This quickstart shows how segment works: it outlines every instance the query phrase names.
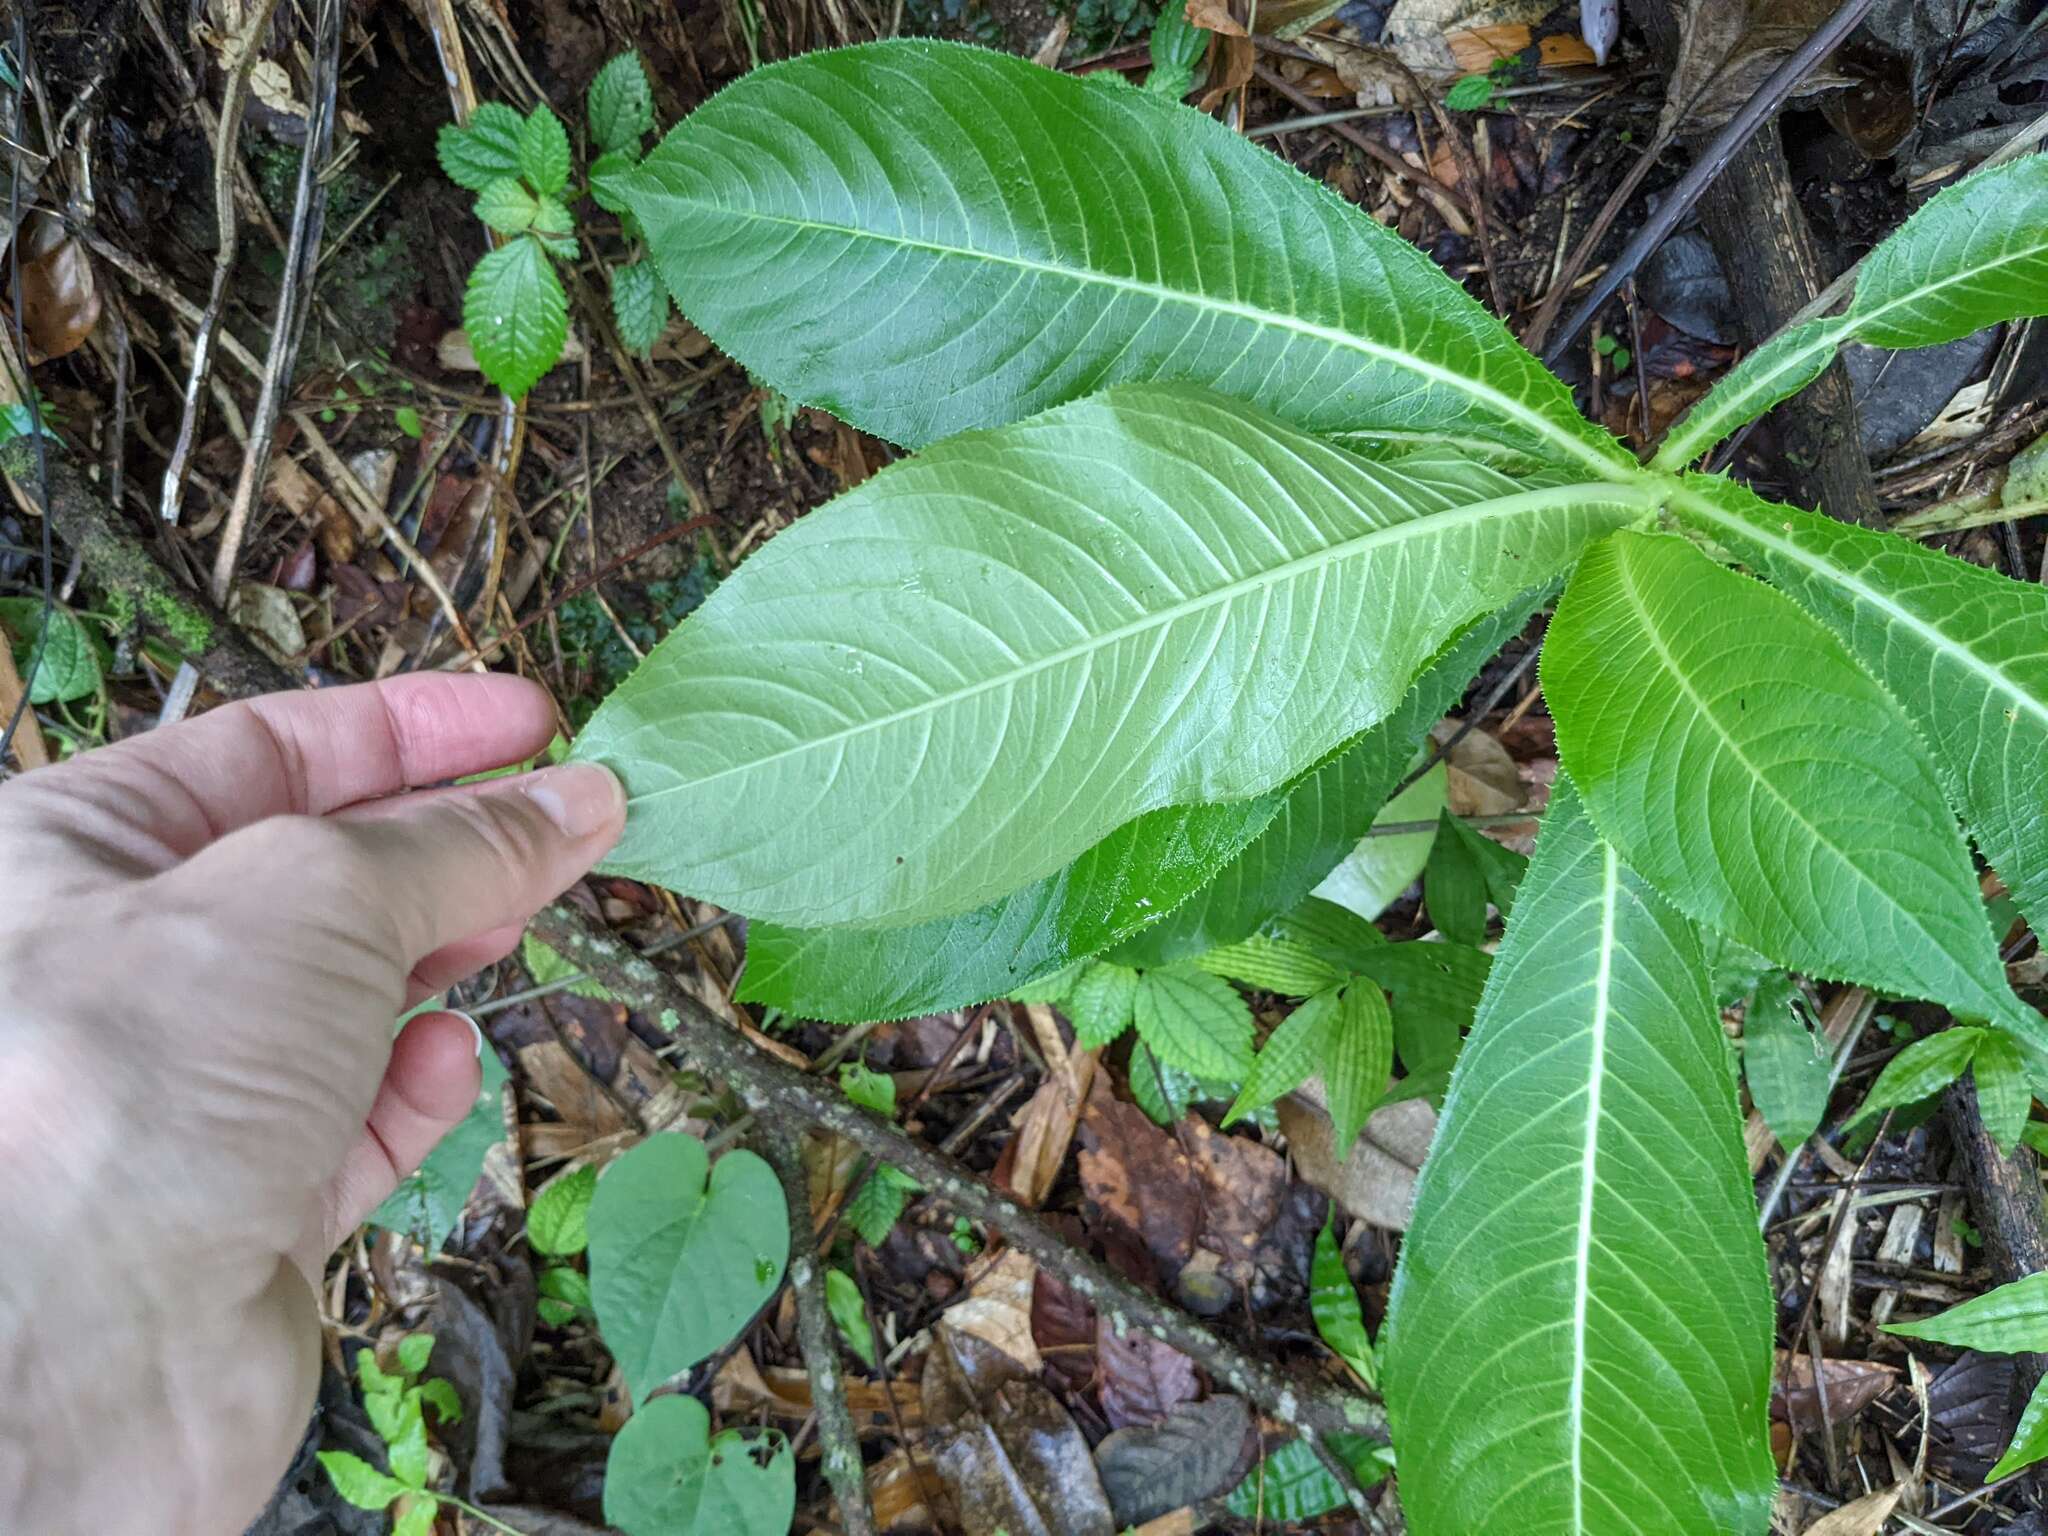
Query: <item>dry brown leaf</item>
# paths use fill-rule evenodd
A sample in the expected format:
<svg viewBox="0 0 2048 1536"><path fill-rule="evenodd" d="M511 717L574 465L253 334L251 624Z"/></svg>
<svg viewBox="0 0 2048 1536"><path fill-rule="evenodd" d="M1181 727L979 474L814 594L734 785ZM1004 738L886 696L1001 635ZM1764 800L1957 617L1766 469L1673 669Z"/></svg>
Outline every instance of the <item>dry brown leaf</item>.
<svg viewBox="0 0 2048 1536"><path fill-rule="evenodd" d="M970 1334L996 1347L1030 1373L1037 1374L1043 1364L1032 1326L1033 1294L1038 1265L1020 1250L1008 1249L995 1259L970 1285L968 1296L946 1308L945 1324L959 1333Z"/></svg>
<svg viewBox="0 0 2048 1536"><path fill-rule="evenodd" d="M1898 1368L1880 1362L1826 1359L1820 1362L1819 1378L1827 1388L1828 1418L1838 1426L1883 1395L1897 1381ZM1776 1354L1770 1410L1773 1417L1785 1419L1797 1433L1819 1430L1822 1423L1813 1357L1803 1352L1796 1353L1780 1349Z"/></svg>
<svg viewBox="0 0 2048 1536"><path fill-rule="evenodd" d="M1154 1262L1171 1274L1188 1262L1201 1221L1201 1182L1178 1142L1133 1106L1113 1099L1104 1077L1098 1076L1085 1108L1079 1132L1081 1144L1078 1165L1084 1193L1095 1209L1097 1223L1110 1234L1149 1253Z"/></svg>
<svg viewBox="0 0 2048 1536"><path fill-rule="evenodd" d="M1553 0L1396 0L1387 17L1381 40L1418 74L1460 73L1474 66L1461 65L1451 38L1460 34L1495 33L1504 28L1519 28L1524 39L1552 8ZM1493 57L1477 69L1490 67Z"/></svg>
<svg viewBox="0 0 2048 1536"><path fill-rule="evenodd" d="M1259 1251L1277 1221L1287 1186L1286 1163L1277 1153L1257 1142L1216 1132L1197 1116L1185 1120L1186 1148L1195 1172L1204 1187L1201 1205L1203 1220L1197 1242L1222 1259L1222 1274L1234 1289L1244 1290L1256 1279Z"/></svg>
<svg viewBox="0 0 2048 1536"><path fill-rule="evenodd" d="M1186 0L1186 18L1197 28L1225 36L1244 37L1248 35L1245 26L1232 15L1228 0Z"/></svg>
<svg viewBox="0 0 2048 1536"><path fill-rule="evenodd" d="M958 1512L964 1536L996 1536L996 1532L1046 1532L1050 1536L1112 1536L1116 1528L1086 1441L1058 1400L1002 1351L940 1323L935 1328L922 1382L924 1412L933 1462Z"/></svg>
<svg viewBox="0 0 2048 1536"><path fill-rule="evenodd" d="M1034 1003L1024 1009L1048 1071L1044 1081L1020 1113L1008 1181L1012 1194L1025 1205L1035 1207L1045 1200L1064 1165L1078 1123L1096 1077L1100 1051L1068 1049L1049 1007Z"/></svg>
<svg viewBox="0 0 2048 1536"><path fill-rule="evenodd" d="M1098 1317L1096 1346L1102 1381L1100 1400L1104 1415L1113 1428L1155 1424L1166 1418L1176 1405L1194 1400L1200 1390L1193 1361L1172 1346L1138 1328L1119 1334L1112 1318Z"/></svg>
<svg viewBox="0 0 2048 1536"><path fill-rule="evenodd" d="M892 1536L905 1536L936 1527L934 1517L926 1502L925 1483L906 1450L898 1449L867 1468L866 1477L869 1496L878 1528Z"/></svg>
<svg viewBox="0 0 2048 1536"><path fill-rule="evenodd" d="M563 1122L577 1128L587 1141L629 1130L631 1123L618 1104L558 1040L543 1040L518 1048L517 1057L525 1087L553 1107Z"/></svg>
<svg viewBox="0 0 2048 1536"><path fill-rule="evenodd" d="M229 616L271 657L288 666L307 650L306 635L289 594L276 586L245 581L234 588L229 599Z"/></svg>
<svg viewBox="0 0 2048 1536"><path fill-rule="evenodd" d="M713 1382L712 1403L722 1414L747 1414L764 1411L781 1420L802 1422L814 1411L809 1373L801 1367L772 1367L763 1372L744 1350L732 1355ZM843 1378L842 1387L855 1427L862 1434L895 1434L898 1416L907 1432L922 1428L922 1404L913 1389L897 1386L892 1409L890 1388L883 1383L854 1375Z"/></svg>
<svg viewBox="0 0 2048 1536"><path fill-rule="evenodd" d="M68 233L62 221L39 210L27 216L19 243L20 255L19 277L23 328L31 366L62 357L82 346L96 324L103 307L86 247Z"/></svg>
<svg viewBox="0 0 2048 1536"><path fill-rule="evenodd" d="M1694 135L1710 132L1726 123L1786 57L1804 43L1837 8L1833 0L1688 0L1681 18L1680 49L1670 77L1659 130ZM1794 95L1808 95L1845 86L1847 78L1829 71L1824 63L1802 80Z"/></svg>
<svg viewBox="0 0 2048 1536"><path fill-rule="evenodd" d="M1806 1528L1804 1536L1876 1536L1911 1485L1902 1481L1887 1489L1873 1491L1824 1515Z"/></svg>
<svg viewBox="0 0 2048 1536"><path fill-rule="evenodd" d="M1374 1113L1342 1165L1337 1164L1332 1153L1333 1132L1329 1116L1304 1093L1282 1098L1277 1107L1280 1123L1303 1179L1335 1200L1350 1216L1389 1230L1404 1232L1410 1218L1416 1178L1435 1128L1436 1114L1425 1100L1416 1100L1390 1105Z"/></svg>
<svg viewBox="0 0 2048 1536"><path fill-rule="evenodd" d="M1091 1303L1059 1277L1040 1269L1034 1281L1031 1312L1032 1334L1047 1365L1072 1389L1080 1390L1093 1379L1095 1368L1095 1311Z"/></svg>
<svg viewBox="0 0 2048 1536"><path fill-rule="evenodd" d="M1527 802L1527 788L1512 757L1496 738L1482 728L1473 728L1447 750L1446 805L1454 816L1499 815L1522 809ZM1440 748L1462 728L1458 722L1446 720L1433 727L1430 735Z"/></svg>

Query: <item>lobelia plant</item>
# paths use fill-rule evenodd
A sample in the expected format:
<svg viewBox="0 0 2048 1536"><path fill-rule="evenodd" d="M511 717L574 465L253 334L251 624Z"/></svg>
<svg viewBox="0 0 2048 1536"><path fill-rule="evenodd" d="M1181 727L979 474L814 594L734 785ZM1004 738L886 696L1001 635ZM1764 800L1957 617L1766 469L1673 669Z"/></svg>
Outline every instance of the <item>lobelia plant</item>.
<svg viewBox="0 0 2048 1536"><path fill-rule="evenodd" d="M2048 308L2048 162L2029 157L1940 192L1865 262L1847 308L1762 347L1695 406L1647 465L1574 410L1569 391L1418 250L1244 139L1155 93L956 45L891 41L763 67L713 98L605 188L635 220L678 307L767 385L914 451L758 551L603 704L573 749L622 773L632 813L611 865L751 917L747 998L826 1020L906 1016L1036 987L1098 1039L1133 1022L1149 1051L1254 1103L1318 1072L1347 1133L1382 1092L1393 1048L1454 1069L1378 1346L1342 1327L1347 1359L1386 1393L1412 1529L1762 1533L1775 1487L1765 1434L1773 1319L1714 981L1727 955L1945 1005L1971 1030L1937 1065L1979 1063L2048 1087L2048 1024L2009 990L1963 830L2038 928L2048 906L2048 592L1688 469L1708 448L1816 376L1844 340L1919 348ZM1527 872L1461 842L1430 882L1468 942L1487 903L1513 911L1493 964L1386 962L1407 947L1332 938L1307 896L1346 854L1480 666L1561 583L1541 662L1564 770ZM1261 1052L1217 970L1312 998ZM1780 1124L1804 1124L1816 1072L1784 1050ZM1443 1001L1485 980L1467 1041Z"/></svg>
<svg viewBox="0 0 2048 1536"><path fill-rule="evenodd" d="M554 262L580 258L571 182L574 159L566 127L544 102L523 117L504 103L483 103L464 124L444 126L437 137L437 158L450 181L479 194L473 211L504 240L477 262L465 287L463 327L478 364L490 381L513 397L522 396L560 360L567 338L567 297ZM637 53L619 54L599 70L588 89L586 119L595 156L589 163L589 193L599 206L618 215L629 258L611 269L612 322L626 348L644 354L659 339L668 319L669 299L656 273L639 255L641 231L633 214L606 191L611 179L638 164L645 136L656 128L650 83Z"/></svg>

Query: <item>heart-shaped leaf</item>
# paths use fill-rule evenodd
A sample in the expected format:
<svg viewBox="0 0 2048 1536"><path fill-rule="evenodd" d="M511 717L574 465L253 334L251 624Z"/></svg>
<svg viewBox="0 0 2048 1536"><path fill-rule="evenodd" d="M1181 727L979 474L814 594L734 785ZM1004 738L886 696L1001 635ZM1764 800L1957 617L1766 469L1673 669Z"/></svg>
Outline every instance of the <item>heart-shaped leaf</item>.
<svg viewBox="0 0 2048 1536"><path fill-rule="evenodd" d="M710 1439L708 1412L694 1398L669 1394L650 1401L637 1410L614 1439L607 1463L604 1502L605 1521L630 1536L784 1536L795 1509L794 1461L786 1440L778 1433L732 1428Z"/></svg>
<svg viewBox="0 0 2048 1536"><path fill-rule="evenodd" d="M787 1255L787 1210L780 1182L765 1162L747 1151L723 1155L706 1179L708 1157L704 1144L689 1135L665 1134L650 1137L610 1165L600 1178L588 1215L592 1298L602 1334L638 1398L721 1348L774 1293L781 1280Z"/></svg>

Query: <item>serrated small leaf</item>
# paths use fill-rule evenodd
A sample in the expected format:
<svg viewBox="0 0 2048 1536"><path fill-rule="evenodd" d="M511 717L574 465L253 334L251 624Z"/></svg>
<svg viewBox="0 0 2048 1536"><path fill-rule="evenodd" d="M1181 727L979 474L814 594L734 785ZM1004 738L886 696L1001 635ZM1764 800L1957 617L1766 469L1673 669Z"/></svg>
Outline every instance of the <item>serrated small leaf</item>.
<svg viewBox="0 0 2048 1536"><path fill-rule="evenodd" d="M1011 1001L1057 1005L1064 1003L1077 981L1086 971L1091 962L1079 960L1015 988L1006 995ZM749 929L749 957L752 958L756 930ZM754 1000L742 992L743 999Z"/></svg>
<svg viewBox="0 0 2048 1536"><path fill-rule="evenodd" d="M534 191L547 197L559 197L566 189L572 162L570 145L565 127L548 106L544 103L535 106L522 124L518 143L519 173Z"/></svg>
<svg viewBox="0 0 2048 1536"><path fill-rule="evenodd" d="M916 448L964 429L1008 423L1121 382L1171 378L1266 402L1303 430L1500 445L1553 461L1632 472L1634 460L1576 411L1565 388L1415 246L1213 119L1146 91L1126 91L962 44L895 40L809 54L742 77L673 129L625 185L682 310L763 381L891 441ZM935 366L951 383L931 388Z"/></svg>
<svg viewBox="0 0 2048 1536"><path fill-rule="evenodd" d="M1956 1348L2006 1353L2048 1352L2048 1272L2039 1272L1999 1287L1922 1321L1882 1325L1889 1334L1949 1345Z"/></svg>
<svg viewBox="0 0 2048 1536"><path fill-rule="evenodd" d="M439 1500L430 1493L416 1491L411 1496L411 1501L404 1512L393 1526L391 1536L434 1536L439 1512Z"/></svg>
<svg viewBox="0 0 2048 1536"><path fill-rule="evenodd" d="M1445 106L1456 111L1474 111L1483 108L1492 101L1494 93L1493 83L1489 75L1483 73L1467 74L1454 82L1443 98Z"/></svg>
<svg viewBox="0 0 2048 1536"><path fill-rule="evenodd" d="M600 1329L637 1399L722 1347L779 1286L788 1253L787 1210L780 1182L765 1162L747 1151L728 1152L708 1172L705 1144L690 1136L668 1133L651 1136L608 1165L600 1179L588 1216L591 1286Z"/></svg>
<svg viewBox="0 0 2048 1536"><path fill-rule="evenodd" d="M1789 970L1861 983L1895 995L1932 999L1967 1017L1995 1019L2034 1040L2048 1042L2048 1024L2012 994L1987 923L1972 863L1915 731L1890 695L1855 663L1832 634L1784 595L1712 561L1686 540L1662 534L1621 533L1590 549L1568 584L1545 642L1541 671L1563 767L1578 785L1592 820L1634 869L1694 920L1722 930Z"/></svg>
<svg viewBox="0 0 2048 1536"><path fill-rule="evenodd" d="M1834 1078L1831 1055L1805 1018L1798 986L1786 973L1774 971L1760 983L1745 1013L1742 1058L1746 1082L1756 1106L1782 1146L1794 1152L1816 1131L1826 1110Z"/></svg>
<svg viewBox="0 0 2048 1536"><path fill-rule="evenodd" d="M475 216L495 231L510 235L520 233L533 225L540 205L523 183L512 177L501 177L489 183L480 193L474 205Z"/></svg>
<svg viewBox="0 0 2048 1536"><path fill-rule="evenodd" d="M1377 1365L1356 1289L1347 1270L1329 1218L1317 1235L1312 1262L1310 1302L1313 1320L1324 1343L1344 1361L1369 1390L1377 1385Z"/></svg>
<svg viewBox="0 0 2048 1536"><path fill-rule="evenodd" d="M524 121L514 109L501 103L482 103L474 109L466 125L447 124L441 127L436 138L436 154L444 174L455 184L480 193L491 181L520 175L519 147Z"/></svg>
<svg viewBox="0 0 2048 1536"><path fill-rule="evenodd" d="M562 285L540 245L531 237L520 237L481 258L472 272L464 296L464 330L481 368L494 384L511 396L522 396L559 360L567 335L567 301Z"/></svg>
<svg viewBox="0 0 2048 1536"><path fill-rule="evenodd" d="M2001 1152L2010 1156L2031 1113L2033 1093L2020 1049L2002 1030L1986 1029L1979 1038L1970 1061L1980 1112L1986 1128Z"/></svg>
<svg viewBox="0 0 2048 1536"><path fill-rule="evenodd" d="M638 223L633 218L623 192L623 178L638 165L638 155L630 150L605 152L592 162L589 172L590 194L600 207L621 217L623 231L629 239L639 238L636 231L627 225Z"/></svg>
<svg viewBox="0 0 2048 1536"><path fill-rule="evenodd" d="M392 1428L385 1432L387 1460L392 1477L408 1489L415 1490L424 1488L429 1467L430 1450L425 1427L422 1398L418 1392L408 1391L398 1399Z"/></svg>
<svg viewBox="0 0 2048 1536"><path fill-rule="evenodd" d="M1297 939L1255 934L1233 945L1224 946L1197 957L1192 963L1200 969L1250 987L1292 997L1306 997L1343 980L1349 974Z"/></svg>
<svg viewBox="0 0 2048 1536"><path fill-rule="evenodd" d="M1253 1021L1247 1004L1227 981L1190 968L1147 971L1139 980L1132 1013L1140 1037L1163 1062L1179 1066L1199 1078L1238 1081L1252 1062Z"/></svg>
<svg viewBox="0 0 2048 1536"><path fill-rule="evenodd" d="M421 1402L434 1410L441 1425L457 1424L463 1417L461 1402L453 1383L441 1377L423 1381L418 1388Z"/></svg>
<svg viewBox="0 0 2048 1536"><path fill-rule="evenodd" d="M909 1200L921 1187L913 1178L890 1165L877 1166L847 1203L845 1220L871 1248L880 1248L900 1218Z"/></svg>
<svg viewBox="0 0 2048 1536"><path fill-rule="evenodd" d="M828 1309L846 1346L872 1371L877 1365L865 1301L854 1278L843 1270L835 1268L828 1271L825 1277Z"/></svg>
<svg viewBox="0 0 2048 1536"><path fill-rule="evenodd" d="M967 433L887 468L778 536L657 646L578 734L574 756L615 766L629 789L627 831L601 866L784 923L893 925L966 911L1049 875L1129 820L1159 806L1266 795L1399 707L1416 675L1455 631L1568 564L1592 537L1645 516L1661 497L1650 485L1529 484L1436 450L1377 465L1301 435L1254 408L1184 387L1126 386L997 431ZM1128 586L1115 572L1137 564L1174 574ZM1122 551L1105 565L1088 550Z"/></svg>
<svg viewBox="0 0 2048 1536"><path fill-rule="evenodd" d="M598 1182L598 1170L593 1166L586 1166L555 1178L536 1195L528 1214L528 1242L535 1251L553 1257L570 1257L583 1252L588 1244L588 1215Z"/></svg>
<svg viewBox="0 0 2048 1536"><path fill-rule="evenodd" d="M2048 1456L2048 1379L2036 1384L2028 1400L2011 1440L1996 1464L1985 1474L1984 1483L1992 1484Z"/></svg>
<svg viewBox="0 0 2048 1536"><path fill-rule="evenodd" d="M587 93L587 116L592 138L602 152L617 152L637 147L642 137L655 127L651 84L637 52L630 51L613 57L593 77Z"/></svg>
<svg viewBox="0 0 2048 1536"><path fill-rule="evenodd" d="M1132 1023L1140 977L1134 969L1104 962L1091 963L1073 984L1064 1007L1075 1030L1077 1042L1085 1048L1102 1048L1114 1042Z"/></svg>
<svg viewBox="0 0 2048 1536"><path fill-rule="evenodd" d="M351 1453L324 1450L316 1457L341 1497L354 1507L376 1511L385 1509L391 1502L409 1491L405 1486Z"/></svg>
<svg viewBox="0 0 2048 1536"><path fill-rule="evenodd" d="M531 226L538 235L553 237L572 235L574 230L574 218L569 209L554 196L542 196L536 201Z"/></svg>
<svg viewBox="0 0 2048 1536"><path fill-rule="evenodd" d="M1140 1040L1132 1048L1129 1060L1129 1081L1133 1103L1155 1124L1169 1128L1185 1117L1201 1088L1196 1076L1180 1067L1161 1060Z"/></svg>
<svg viewBox="0 0 2048 1536"><path fill-rule="evenodd" d="M1860 1123L1889 1110L1916 1103L1940 1091L1963 1074L1985 1032L1975 1027L1955 1026L1911 1042L1885 1065L1850 1123Z"/></svg>
<svg viewBox="0 0 2048 1536"><path fill-rule="evenodd" d="M631 350L645 355L660 339L667 325L669 302L667 293L651 264L643 261L616 268L612 271L611 288L614 319L621 342Z"/></svg>
<svg viewBox="0 0 2048 1536"><path fill-rule="evenodd" d="M434 1336L427 1333L414 1333L406 1336L399 1341L396 1351L401 1370L407 1378L417 1378L427 1367L434 1345Z"/></svg>

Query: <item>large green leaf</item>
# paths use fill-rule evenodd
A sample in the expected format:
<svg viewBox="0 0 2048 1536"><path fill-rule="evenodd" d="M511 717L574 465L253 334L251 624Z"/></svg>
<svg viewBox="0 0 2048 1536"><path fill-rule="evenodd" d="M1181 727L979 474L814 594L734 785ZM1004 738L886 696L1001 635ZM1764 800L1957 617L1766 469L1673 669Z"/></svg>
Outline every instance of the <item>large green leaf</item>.
<svg viewBox="0 0 2048 1536"><path fill-rule="evenodd" d="M985 1000L1127 939L1117 958L1149 966L1187 958L1248 935L1297 904L1354 842L1361 826L1406 768L1417 741L1455 703L1486 659L1523 626L1540 598L1531 592L1469 627L1422 674L1396 711L1281 792L1223 804L1167 807L1138 817L1046 879L965 914L901 928L796 929L765 921L751 924L739 996L808 1017L846 1023L921 1015Z"/></svg>
<svg viewBox="0 0 2048 1536"><path fill-rule="evenodd" d="M708 1412L695 1398L667 1394L640 1407L615 1436L607 1462L604 1495L604 1519L627 1536L784 1536L794 1511L794 1458L781 1434L732 1428L710 1438Z"/></svg>
<svg viewBox="0 0 2048 1536"><path fill-rule="evenodd" d="M605 867L784 923L889 925L965 911L1049 874L1135 816L1161 806L1263 795L1395 709L1430 656L1468 622L1565 567L1592 536L1643 517L1659 494L1647 485L1525 485L1445 451L1371 464L1216 395L1177 386L1129 386L994 432L965 434L887 469L770 542L648 657L579 734L574 753L618 768L630 794L628 827Z"/></svg>
<svg viewBox="0 0 2048 1536"><path fill-rule="evenodd" d="M1694 919L1720 929L1787 968L1942 1003L1967 1016L1995 1019L2036 1040L2048 1040L2048 1028L2008 990L1966 848L1911 726L1888 694L1855 664L1830 632L1768 586L1717 565L1680 537L1623 533L1590 549L1572 578L1549 631L1541 670L1564 766L1578 784L1595 823L1635 869Z"/></svg>
<svg viewBox="0 0 2048 1536"><path fill-rule="evenodd" d="M1841 316L1805 322L1782 333L1729 373L1670 433L1654 462L1657 468L1679 470L1718 440L1800 389L1823 371L1839 346L1852 339L1895 350L1937 345L2007 320L2048 314L2048 157L2031 155L1966 179L1937 194L1866 258L1851 304Z"/></svg>
<svg viewBox="0 0 2048 1536"><path fill-rule="evenodd" d="M593 1304L603 1334L637 1400L723 1346L778 1289L787 1255L787 1212L781 1184L767 1164L749 1151L727 1152L707 1174L708 1155L702 1141L680 1133L651 1136L611 1163L600 1179L586 1218Z"/></svg>
<svg viewBox="0 0 2048 1536"><path fill-rule="evenodd" d="M1472 625L1438 656L1391 715L1347 752L1319 768L1290 793L1273 818L1226 868L1162 921L1139 932L1115 953L1129 964L1161 964L1234 943L1297 908L1351 850L1407 770L1430 727L1456 706L1485 662L1522 629L1546 593L1540 586Z"/></svg>
<svg viewBox="0 0 2048 1536"><path fill-rule="evenodd" d="M1381 1342L1383 1379L1399 1453L1403 1503L1416 1536L1501 1531L1737 1536L1766 1529L1775 1482L1766 1437L1773 1312L1730 1076L1697 935L1595 836L1568 783L1559 783L1421 1177Z"/></svg>
<svg viewBox="0 0 2048 1536"><path fill-rule="evenodd" d="M818 53L756 70L696 110L620 183L679 306L719 345L774 387L896 442L916 447L967 428L999 425L1123 381L1180 380L1255 400L1309 431L1476 442L1597 468L1635 468L1611 438L1579 417L1565 388L1417 248L1213 119L1155 96L953 43L897 41Z"/></svg>
<svg viewBox="0 0 2048 1536"><path fill-rule="evenodd" d="M1767 503L1731 481L1692 475L1677 506L1681 516L1757 570L1830 628L1918 726L1952 805L2037 931L2048 931L2048 744L2048 587L2015 581L1889 533L1854 527L1812 513Z"/></svg>

